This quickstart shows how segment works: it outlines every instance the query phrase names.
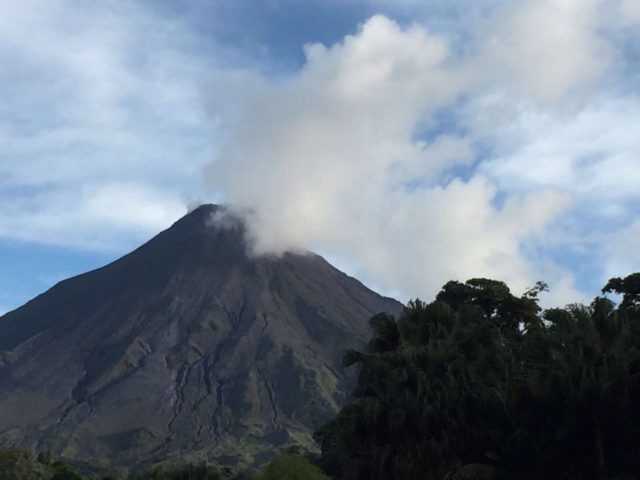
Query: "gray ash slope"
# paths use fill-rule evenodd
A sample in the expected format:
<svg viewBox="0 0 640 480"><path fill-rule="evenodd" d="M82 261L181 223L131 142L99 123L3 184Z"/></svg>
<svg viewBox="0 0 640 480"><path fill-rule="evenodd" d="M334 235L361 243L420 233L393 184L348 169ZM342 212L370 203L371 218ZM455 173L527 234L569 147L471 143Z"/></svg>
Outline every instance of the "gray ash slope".
<svg viewBox="0 0 640 480"><path fill-rule="evenodd" d="M129 468L178 457L205 458L234 466L259 463L279 447L295 443L310 446L312 430L333 416L351 392L353 376L340 367L345 349L362 346L369 335L368 318L381 311L396 313L402 308L397 301L377 295L315 254L252 258L246 254L243 225L238 220L222 227L210 219L223 208L209 204L196 209L138 249L103 268L65 280L18 309L0 317L0 447L19 446L50 450L74 461Z"/></svg>

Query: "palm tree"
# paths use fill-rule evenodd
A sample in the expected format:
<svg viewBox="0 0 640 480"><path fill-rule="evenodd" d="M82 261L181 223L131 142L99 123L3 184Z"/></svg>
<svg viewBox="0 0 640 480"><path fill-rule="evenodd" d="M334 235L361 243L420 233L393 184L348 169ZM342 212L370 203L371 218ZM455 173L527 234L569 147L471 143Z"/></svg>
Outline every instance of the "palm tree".
<svg viewBox="0 0 640 480"><path fill-rule="evenodd" d="M550 364L542 373L548 377L539 384L557 391L544 393L557 401L558 391L562 392L562 399L566 407L563 426L566 430L557 432L562 437L575 438L584 427L589 431L592 455L586 456L593 458L596 478L602 480L607 478L606 446L616 441L616 437L620 432L614 430L624 426L632 401L630 394L638 388L640 353L637 346L639 340L637 328L623 309L616 310L609 299L598 297L590 306L574 305L564 308L545 311L545 319L550 322L549 339L553 352Z"/></svg>

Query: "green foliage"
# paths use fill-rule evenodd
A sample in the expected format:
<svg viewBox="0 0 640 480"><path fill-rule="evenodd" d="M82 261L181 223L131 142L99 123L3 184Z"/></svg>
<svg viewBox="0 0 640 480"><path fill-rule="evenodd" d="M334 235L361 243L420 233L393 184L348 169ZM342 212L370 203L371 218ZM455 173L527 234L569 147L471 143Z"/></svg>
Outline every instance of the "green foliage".
<svg viewBox="0 0 640 480"><path fill-rule="evenodd" d="M224 480L232 478L228 473L222 472L215 467L206 465L198 465L186 464L186 465L170 468L156 467L137 474L130 477L130 480Z"/></svg>
<svg viewBox="0 0 640 480"><path fill-rule="evenodd" d="M0 480L97 480L101 478L94 475L84 476L79 473L72 467L58 460L53 460L51 452L47 450L40 452L36 455L28 449L0 449ZM207 465L193 465L188 463L183 465L168 468L157 466L129 476L129 480L238 480L245 477L234 476L230 470L225 468L221 469ZM110 477L100 477L104 480L114 480Z"/></svg>
<svg viewBox="0 0 640 480"><path fill-rule="evenodd" d="M253 480L329 480L329 478L321 472L319 468L314 465L306 458L298 454L288 454L281 454L272 459L270 463L262 470L254 475Z"/></svg>
<svg viewBox="0 0 640 480"><path fill-rule="evenodd" d="M622 295L623 299L621 304L621 308L629 308L640 309L640 272L629 275L623 279L616 277L609 280L609 281L602 290L603 293L611 292Z"/></svg>
<svg viewBox="0 0 640 480"><path fill-rule="evenodd" d="M50 451L43 451L35 455L28 449L0 449L0 480L96 480L100 477L81 475L72 467L62 462L53 459ZM139 473L130 476L128 480L231 480L240 478L233 476L231 472L225 469L220 470L212 466L186 464L170 468L160 467L154 467ZM104 480L109 480L111 477L103 477Z"/></svg>
<svg viewBox="0 0 640 480"><path fill-rule="evenodd" d="M82 476L69 466L59 461L53 462L49 451L40 452L34 460L34 455L30 450L24 449L5 449L0 451L0 480L83 480Z"/></svg>
<svg viewBox="0 0 640 480"><path fill-rule="evenodd" d="M635 282L640 276L630 276L610 288L622 288L626 299L619 309L606 298L598 298L589 306L575 305L542 313L536 298L547 286L541 282L521 297L515 297L504 283L485 279L447 283L431 305L418 300L411 302L397 320L384 314L372 318L372 338L365 352L348 352L344 365L358 365L359 374L354 403L342 409L338 416L315 434L323 452L319 463L326 472L342 480L386 480L424 478L471 478L469 472L482 472L487 478L558 479L605 479L608 473L640 473L636 460L640 431L640 309L634 308Z"/></svg>
<svg viewBox="0 0 640 480"><path fill-rule="evenodd" d="M37 456L37 462L44 465L51 465L52 461L52 455L50 450L45 450L40 452L39 452Z"/></svg>
<svg viewBox="0 0 640 480"><path fill-rule="evenodd" d="M21 480L29 474L31 468L30 451L19 449L0 450L0 480Z"/></svg>
<svg viewBox="0 0 640 480"><path fill-rule="evenodd" d="M50 480L83 480L83 477L79 474L72 468L60 462L56 462L52 464L54 472Z"/></svg>

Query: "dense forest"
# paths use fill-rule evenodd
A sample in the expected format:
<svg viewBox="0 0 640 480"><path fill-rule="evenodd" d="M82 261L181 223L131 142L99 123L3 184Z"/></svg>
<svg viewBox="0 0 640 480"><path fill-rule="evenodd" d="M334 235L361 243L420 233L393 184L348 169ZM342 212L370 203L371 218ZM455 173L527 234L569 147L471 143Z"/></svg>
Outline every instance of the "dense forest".
<svg viewBox="0 0 640 480"><path fill-rule="evenodd" d="M344 364L360 370L352 402L315 434L321 454L300 455L294 452L280 454L259 472L243 475L204 465L167 468L158 467L133 475L130 480L214 480L242 478L261 480L312 480L332 478L339 480L476 479L545 479L592 480L640 478L640 273L609 280L601 295L589 305L576 304L542 311L537 298L547 287L542 282L518 298L502 282L484 279L447 283L431 304L412 300L397 319L384 313L371 318L372 335L366 351L349 351L344 358ZM82 476L44 451L37 455L24 450L0 451L0 480L81 480ZM616 295L618 305L608 297Z"/></svg>
<svg viewBox="0 0 640 480"><path fill-rule="evenodd" d="M552 479L603 479L640 473L640 273L624 277L610 280L602 291L623 296L618 307L607 297L597 297L589 306L575 305L541 311L537 297L547 286L541 283L520 297L513 296L504 283L485 279L447 283L431 304L413 300L398 319L380 314L371 320L373 333L366 352L348 352L344 363L361 367L354 402L316 434L322 450L321 465L331 476L343 480L457 479L476 478Z"/></svg>

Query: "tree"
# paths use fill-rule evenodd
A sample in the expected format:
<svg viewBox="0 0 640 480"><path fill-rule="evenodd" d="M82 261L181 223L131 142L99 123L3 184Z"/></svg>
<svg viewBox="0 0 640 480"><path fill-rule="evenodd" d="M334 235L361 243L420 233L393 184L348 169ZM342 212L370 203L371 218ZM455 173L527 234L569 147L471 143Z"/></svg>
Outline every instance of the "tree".
<svg viewBox="0 0 640 480"><path fill-rule="evenodd" d="M556 424L554 446L561 456L567 457L579 447L581 459L593 458L592 468L598 480L607 478L607 461L608 453L626 469L630 468L629 459L621 458L627 442L638 440L638 419L632 410L640 399L640 331L637 324L637 319L623 308L617 309L609 299L599 297L589 306L573 305L563 309L551 309L546 311L544 317L549 323L548 340L554 353L547 365L537 370L536 388L546 398L548 415L555 411Z"/></svg>
<svg viewBox="0 0 640 480"><path fill-rule="evenodd" d="M640 308L640 272L631 274L623 279L617 277L611 278L602 290L603 293L612 292L618 294L623 295L623 299L621 303L621 308Z"/></svg>
<svg viewBox="0 0 640 480"><path fill-rule="evenodd" d="M60 462L54 462L52 466L53 466L54 472L50 479L51 480L83 480L82 476L79 474L72 468Z"/></svg>
<svg viewBox="0 0 640 480"><path fill-rule="evenodd" d="M132 476L130 480L222 480L230 478L230 476L222 472L213 466L203 464L199 465L188 464L167 468L157 466Z"/></svg>
<svg viewBox="0 0 640 480"><path fill-rule="evenodd" d="M479 287L449 283L441 298L448 296L454 307L440 300L428 305L418 300L410 302L397 321L386 315L373 317L371 324L374 332L366 352L349 352L345 359L345 365L356 364L361 368L355 394L357 402L342 410L336 419L318 432L316 437L322 448L322 465L330 473L344 479L370 478L375 479L416 478L421 475L430 475L440 479L458 464L486 460L486 453L496 448L495 439L508 420L504 413L503 400L496 392L504 374L514 363L509 349L503 348L504 336L501 332L501 326L515 334L519 331L502 324L497 317L510 301L508 289L498 288L496 292L483 294L484 285ZM501 297L491 305L492 295Z"/></svg>
<svg viewBox="0 0 640 480"><path fill-rule="evenodd" d="M417 300L410 302L398 319L383 314L371 319L372 337L365 351L350 351L343 362L360 368L353 402L315 434L322 451L320 465L328 473L341 480L450 479L479 477L495 478L591 480L624 473L640 474L636 450L640 440L640 312L635 303L635 275L618 282L613 279L607 285L626 295L618 308L607 298L597 297L590 306L576 305L542 312L537 302L546 285L541 282L520 297L513 296L504 283L486 279L447 283L431 305Z"/></svg>
<svg viewBox="0 0 640 480"><path fill-rule="evenodd" d="M79 474L71 467L59 461L52 462L51 455L48 451L40 452L36 457L32 451L26 449L5 449L0 451L0 480L83 480L83 477Z"/></svg>
<svg viewBox="0 0 640 480"><path fill-rule="evenodd" d="M52 461L52 454L50 450L44 450L40 452L39 452L37 456L37 462L42 464L45 465L51 465Z"/></svg>
<svg viewBox="0 0 640 480"><path fill-rule="evenodd" d="M254 480L328 480L330 478L323 474L319 468L314 465L306 458L298 454L285 453L274 457L268 465L254 476Z"/></svg>

